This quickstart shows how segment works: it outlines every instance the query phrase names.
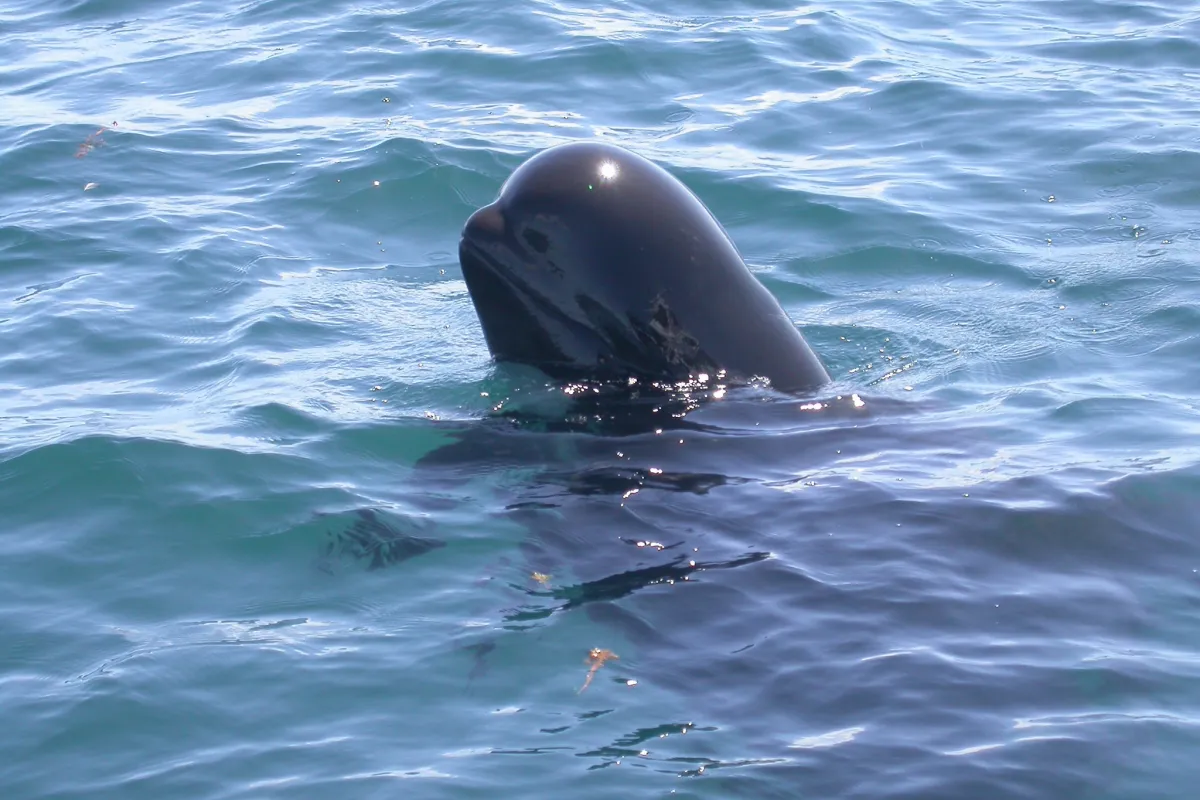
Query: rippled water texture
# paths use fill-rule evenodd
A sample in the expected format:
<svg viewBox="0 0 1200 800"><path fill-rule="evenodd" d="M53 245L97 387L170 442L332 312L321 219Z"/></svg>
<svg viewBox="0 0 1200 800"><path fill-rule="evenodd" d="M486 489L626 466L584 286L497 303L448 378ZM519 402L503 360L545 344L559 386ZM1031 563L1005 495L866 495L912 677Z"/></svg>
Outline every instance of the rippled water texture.
<svg viewBox="0 0 1200 800"><path fill-rule="evenodd" d="M790 7L704 0L640 5L430 0L422 5L308 2L11 1L0 10L0 764L3 798L664 797L1136 800L1195 797L1200 743L1200 438L1200 3L881 1ZM455 259L459 227L521 161L545 146L583 137L614 141L664 164L707 203L836 377L828 396L860 394L867 406L804 411L796 400L749 388L649 426L595 427L569 415L561 391L491 364Z"/></svg>

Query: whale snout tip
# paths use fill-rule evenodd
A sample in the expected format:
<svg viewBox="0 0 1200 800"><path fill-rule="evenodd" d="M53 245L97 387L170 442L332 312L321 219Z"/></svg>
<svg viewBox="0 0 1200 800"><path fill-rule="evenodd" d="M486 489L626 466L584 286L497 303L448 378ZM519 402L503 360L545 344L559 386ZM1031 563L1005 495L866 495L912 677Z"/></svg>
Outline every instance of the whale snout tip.
<svg viewBox="0 0 1200 800"><path fill-rule="evenodd" d="M479 238L490 239L503 237L505 233L505 223L503 215L495 203L476 210L468 219L463 230L463 239Z"/></svg>

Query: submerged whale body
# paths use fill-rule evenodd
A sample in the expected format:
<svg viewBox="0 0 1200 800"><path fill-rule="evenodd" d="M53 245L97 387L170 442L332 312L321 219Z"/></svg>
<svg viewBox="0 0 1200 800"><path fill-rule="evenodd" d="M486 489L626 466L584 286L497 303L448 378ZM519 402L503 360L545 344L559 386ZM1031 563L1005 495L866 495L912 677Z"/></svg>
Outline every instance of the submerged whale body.
<svg viewBox="0 0 1200 800"><path fill-rule="evenodd" d="M464 228L459 249L462 271L491 353L497 361L533 365L554 379L675 382L711 375L725 382L767 378L777 390L807 392L829 381L828 373L776 299L750 272L724 230L697 196L664 169L620 147L597 143L572 143L551 148L526 161L505 182L496 201L472 214Z"/></svg>
<svg viewBox="0 0 1200 800"><path fill-rule="evenodd" d="M592 391L571 394L567 409L496 408L485 420L438 426L450 440L420 458L418 475L435 487L444 477L538 463L544 470L505 511L528 519L532 542L558 541L538 513L564 504L564 497L620 496L645 487L699 495L730 480L718 473L677 470L668 475L603 464L609 435L623 437L622 450L634 447L632 437L664 431L702 433L710 427L687 417L694 404L688 392L672 393L671 384L711 377L715 383L732 384L762 377L784 392L809 392L830 381L826 370L775 298L750 272L720 224L688 187L660 167L622 148L600 143L574 143L548 149L525 162L505 182L496 201L474 213L464 227L460 244L461 269L494 359L536 367L556 380L592 382ZM376 569L428 553L445 543L382 508L334 516L320 564L327 570L343 557ZM690 556L614 570L572 589L559 609L625 594L658 581L681 578L693 570L739 566L766 556L755 551L724 561L699 562ZM600 449L582 460L583 470L565 465L559 432L599 434L584 440Z"/></svg>

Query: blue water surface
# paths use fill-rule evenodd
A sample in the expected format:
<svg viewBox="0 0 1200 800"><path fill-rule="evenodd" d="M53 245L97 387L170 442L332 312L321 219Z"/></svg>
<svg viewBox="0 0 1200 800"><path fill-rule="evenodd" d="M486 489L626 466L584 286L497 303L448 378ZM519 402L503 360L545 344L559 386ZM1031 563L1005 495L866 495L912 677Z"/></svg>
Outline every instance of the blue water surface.
<svg viewBox="0 0 1200 800"><path fill-rule="evenodd" d="M1200 760L1200 2L860 0L830 4L432 0L423 3L11 0L0 9L0 756L2 798L836 798L1142 800L1199 796ZM702 197L835 376L825 396L862 399L817 411L758 387L741 388L643 429L602 429L565 418L562 387L491 363L456 261L460 226L526 157L576 138L616 142L661 163Z"/></svg>

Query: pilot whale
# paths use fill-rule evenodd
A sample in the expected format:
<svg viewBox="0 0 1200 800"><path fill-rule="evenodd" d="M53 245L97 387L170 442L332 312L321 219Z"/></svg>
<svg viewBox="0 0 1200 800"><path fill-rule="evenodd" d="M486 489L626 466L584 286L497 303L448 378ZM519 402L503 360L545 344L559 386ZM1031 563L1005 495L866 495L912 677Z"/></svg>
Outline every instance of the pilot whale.
<svg viewBox="0 0 1200 800"><path fill-rule="evenodd" d="M555 380L675 382L720 377L722 383L764 378L783 392L811 392L831 380L823 365L771 292L751 273L720 223L693 192L665 169L625 149L606 143L576 142L548 148L526 161L505 181L496 200L469 216L458 248L462 273L494 360L534 366Z"/></svg>

